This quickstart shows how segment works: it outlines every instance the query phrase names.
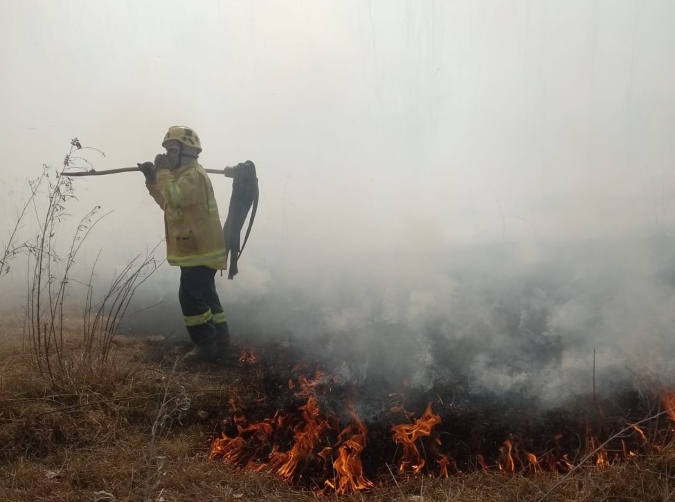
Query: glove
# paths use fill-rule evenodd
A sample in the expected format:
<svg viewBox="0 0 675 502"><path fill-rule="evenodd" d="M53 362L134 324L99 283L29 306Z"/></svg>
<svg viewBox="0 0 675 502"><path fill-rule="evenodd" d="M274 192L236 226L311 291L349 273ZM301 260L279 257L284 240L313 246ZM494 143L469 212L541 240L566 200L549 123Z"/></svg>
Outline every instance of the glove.
<svg viewBox="0 0 675 502"><path fill-rule="evenodd" d="M137 165L139 170L145 175L146 183L150 183L155 181L155 165L151 162L145 162L143 163L138 163Z"/></svg>
<svg viewBox="0 0 675 502"><path fill-rule="evenodd" d="M243 163L239 163L233 167L224 167L224 173L225 177L232 178L239 176L243 173L249 171L247 170L252 170L255 175L255 164L249 160Z"/></svg>
<svg viewBox="0 0 675 502"><path fill-rule="evenodd" d="M158 154L155 158L155 166L156 170L165 169L170 169L171 167L167 157L165 154Z"/></svg>

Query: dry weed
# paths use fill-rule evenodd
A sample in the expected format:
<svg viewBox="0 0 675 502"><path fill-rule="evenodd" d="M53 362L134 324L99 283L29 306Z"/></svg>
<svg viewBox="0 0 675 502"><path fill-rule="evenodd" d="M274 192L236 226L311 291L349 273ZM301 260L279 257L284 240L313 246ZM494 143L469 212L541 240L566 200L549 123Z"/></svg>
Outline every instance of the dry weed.
<svg viewBox="0 0 675 502"><path fill-rule="evenodd" d="M21 349L21 334L16 332L12 344L5 337L0 353L0 500L20 502L49 501L93 501L95 491L113 494L116 501L162 500L172 502L221 500L242 501L315 501L315 494L293 490L271 474L237 474L222 463L208 460L207 446L218 419L218 411L228 406L228 400L235 394L239 400L246 395L245 386L234 369L204 368L188 372L171 364L176 349L165 345L158 339L121 339L118 344L115 371L107 375L105 381L91 380L79 393L55 394L33 370L30 353ZM663 501L673 497L673 475L675 471L675 449L671 447L656 455L596 470L584 469L566 478L543 474L531 476L479 472L461 473L444 480L421 478L410 480L380 479L372 492L339 497L343 501L460 502L507 501L594 502L617 500ZM190 407L157 429L158 418L170 411L170 399L183 393L190 396ZM161 469L156 462L150 479L148 458L161 458ZM149 351L156 355L152 358L146 357Z"/></svg>

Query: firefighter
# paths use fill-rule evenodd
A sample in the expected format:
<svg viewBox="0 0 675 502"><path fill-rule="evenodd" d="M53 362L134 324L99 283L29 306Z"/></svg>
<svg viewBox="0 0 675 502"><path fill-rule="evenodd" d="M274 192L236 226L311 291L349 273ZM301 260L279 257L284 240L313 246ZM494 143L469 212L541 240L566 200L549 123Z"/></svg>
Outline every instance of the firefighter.
<svg viewBox="0 0 675 502"><path fill-rule="evenodd" d="M179 299L186 328L195 348L185 356L184 361L213 361L225 357L230 339L228 325L215 285L215 271L227 269L227 254L217 206L209 176L198 162L198 157L202 149L199 137L193 129L183 126L174 126L169 128L162 143L167 153L156 155L154 164L148 161L137 165L144 175L149 193L164 212L167 260L170 265L180 267Z"/></svg>

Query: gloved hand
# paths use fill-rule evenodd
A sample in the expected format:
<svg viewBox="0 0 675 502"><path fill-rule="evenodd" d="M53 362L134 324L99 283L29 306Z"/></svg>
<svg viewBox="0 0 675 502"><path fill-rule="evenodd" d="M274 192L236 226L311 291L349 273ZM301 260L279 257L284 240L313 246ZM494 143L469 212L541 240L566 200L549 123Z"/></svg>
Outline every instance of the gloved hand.
<svg viewBox="0 0 675 502"><path fill-rule="evenodd" d="M228 167L230 166L224 168L224 176L229 178L233 178L241 173L243 164L242 163L238 163L238 164L232 167Z"/></svg>
<svg viewBox="0 0 675 502"><path fill-rule="evenodd" d="M155 158L155 166L156 170L165 169L170 169L171 167L168 158L165 154L158 154Z"/></svg>
<svg viewBox="0 0 675 502"><path fill-rule="evenodd" d="M232 167L224 167L224 173L225 177L234 178L235 176L239 176L243 173L251 169L255 175L255 164L249 160L243 163L239 163Z"/></svg>
<svg viewBox="0 0 675 502"><path fill-rule="evenodd" d="M155 178L155 165L151 162L146 162L142 163L138 163L137 165L139 169L144 175L147 183L154 182Z"/></svg>

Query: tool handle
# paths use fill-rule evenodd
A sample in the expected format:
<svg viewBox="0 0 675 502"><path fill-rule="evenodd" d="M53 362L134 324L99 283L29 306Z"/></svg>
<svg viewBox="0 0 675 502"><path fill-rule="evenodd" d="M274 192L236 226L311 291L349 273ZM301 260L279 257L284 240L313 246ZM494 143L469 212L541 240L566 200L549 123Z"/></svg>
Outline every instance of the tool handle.
<svg viewBox="0 0 675 502"><path fill-rule="evenodd" d="M126 168L121 168L99 171L92 169L84 171L63 172L62 174L66 176L73 177L93 176L100 175L104 175L120 173L125 172L140 171L138 167L124 167ZM219 170L217 169L205 169L206 172L212 174L218 174L223 175L227 177L233 177L233 173L228 172L228 168Z"/></svg>
<svg viewBox="0 0 675 502"><path fill-rule="evenodd" d="M73 177L90 176L99 175L103 175L119 173L124 172L139 171L139 167L127 167L125 168L121 168L101 171L97 171L94 169L83 171L63 172L62 174L66 176Z"/></svg>

